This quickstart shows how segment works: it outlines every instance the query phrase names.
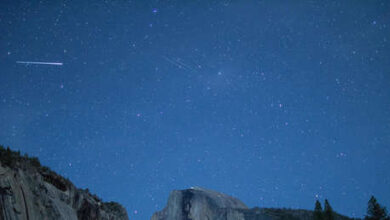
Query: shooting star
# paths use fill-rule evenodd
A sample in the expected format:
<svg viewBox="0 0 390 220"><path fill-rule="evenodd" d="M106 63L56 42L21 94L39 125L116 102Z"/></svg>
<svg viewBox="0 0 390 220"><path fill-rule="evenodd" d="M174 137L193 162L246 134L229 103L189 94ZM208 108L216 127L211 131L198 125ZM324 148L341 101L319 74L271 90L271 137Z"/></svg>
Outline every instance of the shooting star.
<svg viewBox="0 0 390 220"><path fill-rule="evenodd" d="M197 71L194 68L189 65L185 63L179 58L171 58L164 56L162 57L168 62L180 69L183 69L187 71L193 72Z"/></svg>
<svg viewBox="0 0 390 220"><path fill-rule="evenodd" d="M34 65L52 65L61 66L64 64L61 62L43 62L27 61L17 61L15 62L19 64Z"/></svg>

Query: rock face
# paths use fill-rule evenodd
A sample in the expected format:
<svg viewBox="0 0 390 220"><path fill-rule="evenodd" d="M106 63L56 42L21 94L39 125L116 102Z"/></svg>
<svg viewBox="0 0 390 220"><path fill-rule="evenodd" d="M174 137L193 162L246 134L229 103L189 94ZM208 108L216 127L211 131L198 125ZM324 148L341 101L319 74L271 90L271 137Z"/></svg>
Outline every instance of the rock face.
<svg viewBox="0 0 390 220"><path fill-rule="evenodd" d="M91 194L86 190L77 189L70 181L60 176L46 167L41 166L36 158L21 157L18 153L0 147L0 219L5 220L47 220L52 219L75 220L128 220L127 211L120 205L113 202L104 203L96 196Z"/></svg>
<svg viewBox="0 0 390 220"><path fill-rule="evenodd" d="M244 203L232 197L213 191L197 187L179 191L174 191L170 194L167 206L160 212L155 213L150 220L212 220L227 219L223 217L227 214L232 215L240 214L234 212L230 213L229 210L233 211L243 209L248 209ZM237 220L241 218L233 218Z"/></svg>
<svg viewBox="0 0 390 220"><path fill-rule="evenodd" d="M244 203L237 199L230 196L209 190L197 187L184 190L176 190L171 193L168 200L167 206L161 211L154 213L151 220L313 220L313 212L306 210L280 209L255 208L249 209ZM335 220L350 220L350 218L334 213Z"/></svg>

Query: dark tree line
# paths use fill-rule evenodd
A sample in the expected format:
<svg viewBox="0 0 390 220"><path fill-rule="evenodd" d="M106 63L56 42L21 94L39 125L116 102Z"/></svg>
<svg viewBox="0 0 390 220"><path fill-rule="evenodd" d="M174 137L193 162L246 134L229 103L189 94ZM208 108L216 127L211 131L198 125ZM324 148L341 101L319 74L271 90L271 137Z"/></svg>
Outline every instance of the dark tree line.
<svg viewBox="0 0 390 220"><path fill-rule="evenodd" d="M374 196L371 196L370 200L368 201L367 214L364 219L365 220L390 220L390 217L387 212L386 208L384 207L379 204ZM314 220L334 220L335 218L334 212L327 199L325 199L324 208L323 210L321 204L318 200L315 202L314 215Z"/></svg>
<svg viewBox="0 0 390 220"><path fill-rule="evenodd" d="M330 205L329 201L326 198L325 200L324 209L322 209L321 203L317 200L315 204L314 215L314 219L317 220L334 220L334 213L332 208Z"/></svg>
<svg viewBox="0 0 390 220"><path fill-rule="evenodd" d="M25 154L22 156L20 152L21 151L12 151L9 147L5 148L1 145L0 146L0 160L1 164L8 167L13 168L14 168L21 164L19 163L27 162L31 164L32 166L37 167L37 168L42 167L37 157L31 157L26 154Z"/></svg>
<svg viewBox="0 0 390 220"><path fill-rule="evenodd" d="M365 216L365 220L390 220L390 216L389 216L385 207L380 205L377 201L377 199L373 196L372 195L369 201L368 200L367 215Z"/></svg>

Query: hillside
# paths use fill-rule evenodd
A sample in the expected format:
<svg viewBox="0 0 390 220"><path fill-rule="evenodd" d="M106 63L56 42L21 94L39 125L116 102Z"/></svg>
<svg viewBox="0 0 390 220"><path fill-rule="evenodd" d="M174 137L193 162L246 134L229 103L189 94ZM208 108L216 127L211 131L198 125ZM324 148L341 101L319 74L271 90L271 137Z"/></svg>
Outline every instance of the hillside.
<svg viewBox="0 0 390 220"><path fill-rule="evenodd" d="M41 165L37 158L25 156L21 156L19 152L15 152L0 146L0 219L9 220L17 220L21 219L25 220L52 219L75 220L90 220L94 219L99 220L128 220L127 211L119 204L114 202L104 202L95 195L93 195L87 190L79 189L72 184L69 180L59 175L47 167Z"/></svg>

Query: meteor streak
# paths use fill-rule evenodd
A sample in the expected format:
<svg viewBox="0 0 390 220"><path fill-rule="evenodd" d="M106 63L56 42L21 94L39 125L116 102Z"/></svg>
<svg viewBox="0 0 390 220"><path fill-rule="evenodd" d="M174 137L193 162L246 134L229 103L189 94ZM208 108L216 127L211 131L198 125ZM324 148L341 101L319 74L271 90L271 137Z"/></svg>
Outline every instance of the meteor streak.
<svg viewBox="0 0 390 220"><path fill-rule="evenodd" d="M16 63L20 64L35 65L54 65L61 66L64 64L60 62L43 62L27 61L16 61Z"/></svg>

